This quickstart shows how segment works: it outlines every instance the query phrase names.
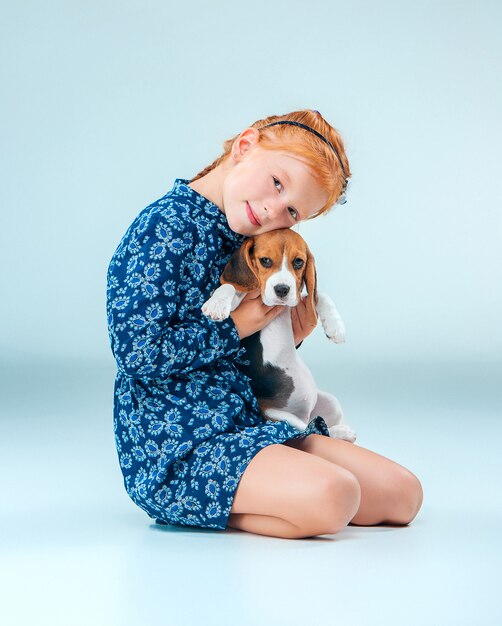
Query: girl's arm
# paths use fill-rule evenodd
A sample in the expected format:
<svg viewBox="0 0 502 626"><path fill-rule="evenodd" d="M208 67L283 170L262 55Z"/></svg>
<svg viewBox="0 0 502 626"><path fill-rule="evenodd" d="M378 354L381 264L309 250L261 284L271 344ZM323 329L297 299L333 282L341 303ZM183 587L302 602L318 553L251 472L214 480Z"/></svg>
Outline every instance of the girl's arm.
<svg viewBox="0 0 502 626"><path fill-rule="evenodd" d="M203 315L200 309L205 296L193 282L193 275L207 275L207 241L202 241L196 225L188 219L165 219L160 212L151 213L141 213L126 234L114 255L108 269L107 302L108 330L113 353L120 371L133 378L163 379L172 375L197 369L222 357L236 355L241 346L236 326L231 317L222 322L212 321ZM185 304L179 304L182 296Z"/></svg>

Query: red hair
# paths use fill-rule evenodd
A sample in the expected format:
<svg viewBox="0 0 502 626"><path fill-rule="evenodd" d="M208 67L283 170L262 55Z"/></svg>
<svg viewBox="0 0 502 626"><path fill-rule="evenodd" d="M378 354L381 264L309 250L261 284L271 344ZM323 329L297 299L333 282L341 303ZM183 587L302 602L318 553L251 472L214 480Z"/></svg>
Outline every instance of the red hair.
<svg viewBox="0 0 502 626"><path fill-rule="evenodd" d="M278 116L271 116L254 122L250 127L259 129L258 145L263 149L287 152L294 155L308 166L313 176L328 195L328 199L322 208L307 219L311 219L325 213L336 203L343 189L346 176L350 178L351 173L342 138L339 132L328 123L319 112L312 110L301 110ZM231 156L232 147L240 133L223 142L224 151L221 156L191 179L190 183L200 178ZM260 128L268 124L284 120L294 121L307 125L321 134L334 145L343 164L344 174L338 158L331 148L323 141L314 134L296 126L287 124L280 124L267 128Z"/></svg>

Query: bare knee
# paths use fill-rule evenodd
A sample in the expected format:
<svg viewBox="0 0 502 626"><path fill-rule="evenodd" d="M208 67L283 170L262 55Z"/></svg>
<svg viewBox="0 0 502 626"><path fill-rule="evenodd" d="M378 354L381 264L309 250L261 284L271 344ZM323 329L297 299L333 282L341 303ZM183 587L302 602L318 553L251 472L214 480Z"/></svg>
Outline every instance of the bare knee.
<svg viewBox="0 0 502 626"><path fill-rule="evenodd" d="M305 521L305 527L314 534L334 534L344 529L357 512L359 508L361 499L361 487L356 477L349 471L339 466L329 476L325 476L319 486L309 511L309 519Z"/></svg>
<svg viewBox="0 0 502 626"><path fill-rule="evenodd" d="M395 484L390 487L391 491L389 498L392 502L391 512L386 520L387 523L402 524L409 524L417 515L422 505L423 499L423 490L420 481L413 473L408 470L404 470Z"/></svg>

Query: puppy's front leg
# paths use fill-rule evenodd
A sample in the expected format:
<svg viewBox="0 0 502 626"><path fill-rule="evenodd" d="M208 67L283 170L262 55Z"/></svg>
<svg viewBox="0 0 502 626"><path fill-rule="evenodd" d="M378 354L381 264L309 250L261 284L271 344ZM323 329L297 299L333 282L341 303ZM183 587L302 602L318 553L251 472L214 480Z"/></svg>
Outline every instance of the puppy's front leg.
<svg viewBox="0 0 502 626"><path fill-rule="evenodd" d="M343 417L343 412L340 403L336 397L324 391L318 390L318 394L316 404L309 418L311 421L316 415L320 415L325 421L331 437L346 440L353 443L357 437L356 433L346 424L341 424Z"/></svg>
<svg viewBox="0 0 502 626"><path fill-rule="evenodd" d="M341 343L345 342L345 327L342 319L333 301L327 294L318 291L318 301L316 309L324 329L325 333L328 338L336 343Z"/></svg>
<svg viewBox="0 0 502 626"><path fill-rule="evenodd" d="M241 302L246 294L247 293L237 291L233 285L226 283L217 288L209 299L203 304L201 308L204 315L215 321L222 321L229 317L231 311L233 311Z"/></svg>

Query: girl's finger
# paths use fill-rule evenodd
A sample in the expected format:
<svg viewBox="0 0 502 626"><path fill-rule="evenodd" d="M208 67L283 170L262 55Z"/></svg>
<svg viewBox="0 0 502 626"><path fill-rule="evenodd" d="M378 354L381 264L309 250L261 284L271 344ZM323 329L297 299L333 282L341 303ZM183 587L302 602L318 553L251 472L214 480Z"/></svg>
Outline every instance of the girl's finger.
<svg viewBox="0 0 502 626"><path fill-rule="evenodd" d="M277 316L284 308L282 305L274 305L267 308L269 309L266 313L266 315L273 317Z"/></svg>
<svg viewBox="0 0 502 626"><path fill-rule="evenodd" d="M258 287L258 289L256 289L247 293L245 297L245 299L254 299L258 297L261 293L261 291Z"/></svg>

